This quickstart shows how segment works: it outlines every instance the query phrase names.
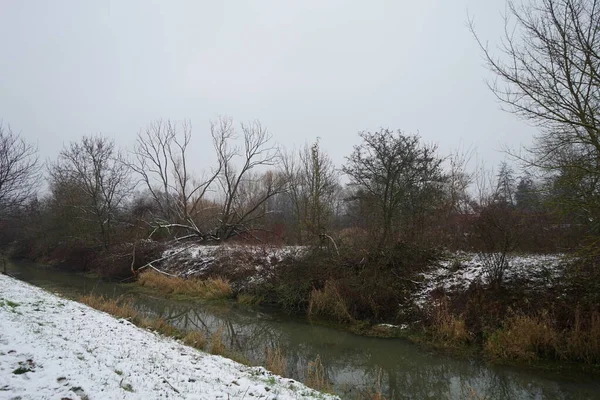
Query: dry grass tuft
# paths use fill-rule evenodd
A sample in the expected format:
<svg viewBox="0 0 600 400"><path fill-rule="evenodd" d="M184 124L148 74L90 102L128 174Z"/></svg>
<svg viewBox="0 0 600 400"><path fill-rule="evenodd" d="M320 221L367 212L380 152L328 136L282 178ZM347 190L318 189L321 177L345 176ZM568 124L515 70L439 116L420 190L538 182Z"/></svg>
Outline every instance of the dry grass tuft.
<svg viewBox="0 0 600 400"><path fill-rule="evenodd" d="M378 368L376 380L374 388L360 392L357 399L364 400L386 400L383 394L383 372L382 368Z"/></svg>
<svg viewBox="0 0 600 400"><path fill-rule="evenodd" d="M318 316L331 318L338 322L351 322L355 319L351 315L344 299L341 295L334 281L328 280L325 284L324 288L320 290L316 289L312 290L309 301L308 314L310 316Z"/></svg>
<svg viewBox="0 0 600 400"><path fill-rule="evenodd" d="M432 315L433 319L432 330L435 337L439 340L448 344L455 345L467 344L471 339L471 336L467 329L465 319L461 316L456 316L451 313L446 299L443 299L434 307Z"/></svg>
<svg viewBox="0 0 600 400"><path fill-rule="evenodd" d="M223 341L223 328L222 326L211 335L211 353L215 355L220 355L224 356L228 353L225 345Z"/></svg>
<svg viewBox="0 0 600 400"><path fill-rule="evenodd" d="M125 303L122 298L116 299L106 298L103 296L98 296L91 294L80 297L79 301L95 309L106 312L112 315L131 320L137 318L138 314L131 306L129 303Z"/></svg>
<svg viewBox="0 0 600 400"><path fill-rule="evenodd" d="M193 279L185 279L177 277L172 277L153 271L148 271L139 275L138 279L138 283L143 286L158 290L165 294L186 295L197 297L210 300L228 298L232 297L233 292L229 282L221 278L210 278L205 280Z"/></svg>
<svg viewBox="0 0 600 400"><path fill-rule="evenodd" d="M281 350L280 346L273 347L266 347L266 368L275 374L281 376L285 376L287 372L287 361Z"/></svg>
<svg viewBox="0 0 600 400"><path fill-rule="evenodd" d="M547 314L543 313L542 315L535 317L517 314L510 317L505 321L504 327L494 332L487 340L484 348L487 355L493 358L500 359L508 359L526 361L531 361L537 359L542 356L550 356L554 355L559 344L559 334L553 326L552 322Z"/></svg>
<svg viewBox="0 0 600 400"><path fill-rule="evenodd" d="M183 341L186 345L194 347L198 349L203 349L206 345L206 339L203 333L199 331L190 331L183 337Z"/></svg>
<svg viewBox="0 0 600 400"><path fill-rule="evenodd" d="M155 319L148 319L149 323L146 327L164 335L179 338L181 337L181 333L178 329L171 325L165 320L162 318Z"/></svg>
<svg viewBox="0 0 600 400"><path fill-rule="evenodd" d="M561 352L562 359L568 359L590 364L596 364L600 363L600 312L592 312L588 321L584 321L582 317L579 308L575 312L575 321L572 328L564 333L564 347Z"/></svg>
<svg viewBox="0 0 600 400"><path fill-rule="evenodd" d="M330 383L327 378L325 369L321 361L320 355L317 355L316 359L308 363L307 375L305 383L308 386L320 391L326 392L330 391L331 387Z"/></svg>

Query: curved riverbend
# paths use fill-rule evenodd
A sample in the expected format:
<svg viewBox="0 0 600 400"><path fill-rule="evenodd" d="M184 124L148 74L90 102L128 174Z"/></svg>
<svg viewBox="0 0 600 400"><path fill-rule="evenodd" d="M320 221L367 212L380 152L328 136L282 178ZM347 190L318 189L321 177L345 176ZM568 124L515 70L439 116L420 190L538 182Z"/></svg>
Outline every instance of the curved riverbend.
<svg viewBox="0 0 600 400"><path fill-rule="evenodd" d="M8 267L9 273L18 279L69 296L76 296L92 292L108 296L131 296L135 309L144 314L162 317L179 329L201 329L208 334L222 328L229 348L239 352L253 363L264 364L266 347L277 345L283 350L288 362L287 374L293 379L305 380L308 362L320 356L336 393L345 398L353 398L356 393L376 387L379 383L386 399L457 399L461 398L482 399L600 399L600 384L595 378L581 374L565 375L490 365L480 360L464 360L427 351L405 340L363 337L331 328L311 324L305 320L265 309L249 308L232 303L215 302L175 301L147 295L133 290L132 286L106 282L92 277L58 271L28 262L11 262Z"/></svg>

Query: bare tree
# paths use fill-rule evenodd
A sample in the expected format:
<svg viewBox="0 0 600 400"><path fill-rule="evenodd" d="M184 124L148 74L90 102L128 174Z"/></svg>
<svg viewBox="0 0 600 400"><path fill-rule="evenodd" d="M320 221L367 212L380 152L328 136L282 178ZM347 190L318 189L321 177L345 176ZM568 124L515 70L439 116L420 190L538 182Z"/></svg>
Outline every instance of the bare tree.
<svg viewBox="0 0 600 400"><path fill-rule="evenodd" d="M236 139L237 135L231 124L231 118L220 118L211 125L220 127L213 130L222 145L215 146L219 163L223 167L218 179L222 191L223 201L217 229L214 235L220 240L226 240L241 233L249 231L250 224L273 212L266 207L270 199L286 190L287 182L283 173L267 173L260 177L253 173L259 170L275 166L280 161L280 155L278 147L272 144L272 138L265 127L258 121L241 125L244 146L238 147L230 145L231 140ZM262 180L261 190L257 191L250 197L244 195L244 188L256 183L257 179Z"/></svg>
<svg viewBox="0 0 600 400"><path fill-rule="evenodd" d="M34 194L39 178L39 165L37 155L37 148L33 145L26 142L11 130L10 126L5 128L0 120L0 214L8 214L23 205Z"/></svg>
<svg viewBox="0 0 600 400"><path fill-rule="evenodd" d="M61 151L57 161L49 166L49 171L53 186L67 183L77 188L85 200L69 206L77 208L81 214L81 218L94 222L99 232L100 240L104 248L109 249L111 242L111 236L117 212L131 189L129 169L123 159L122 155L115 147L114 141L104 137L97 136L93 137L85 137L79 142L73 142Z"/></svg>
<svg viewBox="0 0 600 400"><path fill-rule="evenodd" d="M159 120L151 124L143 131L139 133L133 153L135 160L130 166L138 175L144 185L151 195L156 207L160 211L159 215L154 215L152 223L154 229L181 230L186 233L178 239L197 237L204 240L209 239L209 230L202 226L198 226L198 220L207 205L205 201L207 192L223 168L220 162L207 176L200 179L196 179L188 164L188 147L191 141L192 129L190 122L185 121L180 124L169 120L163 121ZM225 145L231 134L231 122L224 121L223 125L213 125L211 131L214 147L219 148Z"/></svg>
<svg viewBox="0 0 600 400"><path fill-rule="evenodd" d="M270 144L271 138L266 129L258 122L241 125L244 144L240 148L235 142L238 137L232 118L221 117L211 123L211 137L217 160L216 165L200 179L196 179L188 164L191 125L188 121L181 124L181 132L177 123L159 121L152 124L144 131L139 133L136 146L133 153L136 160L131 166L148 190L161 214L155 215L151 223L155 230L162 229L185 232L178 239L196 238L202 241L223 241L248 230L251 224L272 211L267 209L268 200L286 188L281 175L258 170L275 165L279 157L277 148Z"/></svg>
<svg viewBox="0 0 600 400"><path fill-rule="evenodd" d="M305 230L314 238L320 239L327 234L329 223L334 211L337 191L339 187L338 180L338 173L328 155L322 151L317 140L311 145L307 144L298 151L289 152L284 156L283 164L285 173L289 182L289 195L291 200L296 221L297 239L302 244Z"/></svg>
<svg viewBox="0 0 600 400"><path fill-rule="evenodd" d="M538 125L542 129L526 156L516 155L529 166L539 167L543 170L563 174L568 170L567 175L584 176L583 183L587 186L593 185L592 196L583 198L578 207L589 209L588 218L598 219L600 211L598 191L600 179L600 0L538 0L520 6L509 0L507 14L505 18L505 32L497 55L475 33L473 21L470 26L481 48L488 67L497 77L489 86L507 111L514 113Z"/></svg>

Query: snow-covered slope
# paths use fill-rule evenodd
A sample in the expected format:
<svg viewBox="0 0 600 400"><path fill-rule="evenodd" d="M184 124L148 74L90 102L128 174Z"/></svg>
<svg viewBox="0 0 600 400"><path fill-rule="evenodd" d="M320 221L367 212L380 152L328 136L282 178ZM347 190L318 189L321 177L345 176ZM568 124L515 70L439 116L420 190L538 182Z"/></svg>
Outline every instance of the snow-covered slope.
<svg viewBox="0 0 600 400"><path fill-rule="evenodd" d="M488 284L488 277L486 273L486 266L493 254L484 254L457 252L441 261L427 272L422 274L422 285L413 295L413 302L421 307L427 302L432 291L439 288L449 292L466 290L473 282L478 281ZM511 255L506 258L507 265L504 274L504 280L508 283L515 281L527 282L539 287L552 287L562 276L566 265L574 260L562 254L529 254L527 255Z"/></svg>
<svg viewBox="0 0 600 400"><path fill-rule="evenodd" d="M219 356L209 355L181 344L176 341L139 328L124 320L120 320L76 302L64 299L17 280L0 274L0 399L18 398L23 399L159 399L278 399L335 398L315 391L295 381L276 376L259 367L247 367Z"/></svg>

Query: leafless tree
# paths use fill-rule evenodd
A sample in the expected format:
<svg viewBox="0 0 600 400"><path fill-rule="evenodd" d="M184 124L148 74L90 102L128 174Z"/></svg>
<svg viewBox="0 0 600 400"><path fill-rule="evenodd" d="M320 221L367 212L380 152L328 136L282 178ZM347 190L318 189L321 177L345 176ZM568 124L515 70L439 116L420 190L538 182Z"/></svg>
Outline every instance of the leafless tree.
<svg viewBox="0 0 600 400"><path fill-rule="evenodd" d="M471 21L471 29L481 48L488 67L497 78L488 85L506 110L514 113L539 126L541 131L525 156L514 154L528 165L554 173L577 177L577 181L568 183L575 185L581 182L592 187L591 196L585 196L577 208L591 209L587 218L597 219L600 208L598 197L600 177L600 0L540 0L521 5L509 0L505 20L505 31L499 48L496 52L479 38Z"/></svg>
<svg viewBox="0 0 600 400"><path fill-rule="evenodd" d="M191 135L191 124L187 122L181 124L181 133L177 123L157 121L139 134L134 154L136 160L132 165L161 211L151 222L155 229L179 230L184 232L178 239L196 238L202 241L223 241L248 230L253 223L272 211L267 208L268 200L285 189L285 183L281 176L262 169L275 165L279 156L276 146L271 145L271 136L259 122L241 125L244 146L236 146L237 133L232 118L221 117L211 122L211 136L217 162L201 179L195 179L187 160Z"/></svg>
<svg viewBox="0 0 600 400"><path fill-rule="evenodd" d="M333 214L336 201L336 195L339 188L338 173L328 155L322 151L317 140L311 145L307 144L298 151L287 152L283 158L283 164L285 173L289 182L289 195L291 200L296 221L297 239L302 244L305 230L314 238L321 238L327 234L329 221Z"/></svg>
<svg viewBox="0 0 600 400"><path fill-rule="evenodd" d="M37 147L26 142L13 132L9 126L5 128L0 120L0 214L7 214L24 204L33 194L39 181L39 165L37 155Z"/></svg>
<svg viewBox="0 0 600 400"><path fill-rule="evenodd" d="M213 132L217 132L218 142L223 144L215 147L219 164L222 168L218 181L222 191L223 201L215 236L220 240L225 240L244 232L248 232L251 225L256 221L275 211L268 209L269 200L286 190L287 182L284 174L269 172L265 170L276 165L280 159L280 155L278 147L272 144L272 138L265 127L258 121L245 124L241 124L243 143L241 147L231 145L230 141L238 138L230 118L219 118L213 125ZM257 179L261 181L260 189L254 192L252 196L245 196L245 188L257 183ZM254 173L261 170L265 172L262 176Z"/></svg>
<svg viewBox="0 0 600 400"><path fill-rule="evenodd" d="M191 123L187 121L180 123L159 120L151 124L143 131L138 134L137 142L133 152L135 162L131 163L131 168L135 171L150 194L156 206L160 211L159 215L154 215L152 223L154 229L181 230L186 233L178 239L197 237L206 241L210 235L207 228L198 225L199 217L206 207L206 195L212 184L221 172L222 167L220 163L206 176L201 179L195 177L188 164L188 147L191 141L192 131ZM211 131L214 147L219 148L225 145L231 134L231 123L218 126L213 125Z"/></svg>
<svg viewBox="0 0 600 400"><path fill-rule="evenodd" d="M102 244L107 250L111 243L111 235L117 212L131 190L130 171L123 159L122 155L115 147L114 141L104 137L97 136L93 137L85 137L79 142L73 142L61 151L57 161L48 167L53 186L67 183L77 188L84 198L84 202L68 205L78 209L82 218L95 223L99 232Z"/></svg>

